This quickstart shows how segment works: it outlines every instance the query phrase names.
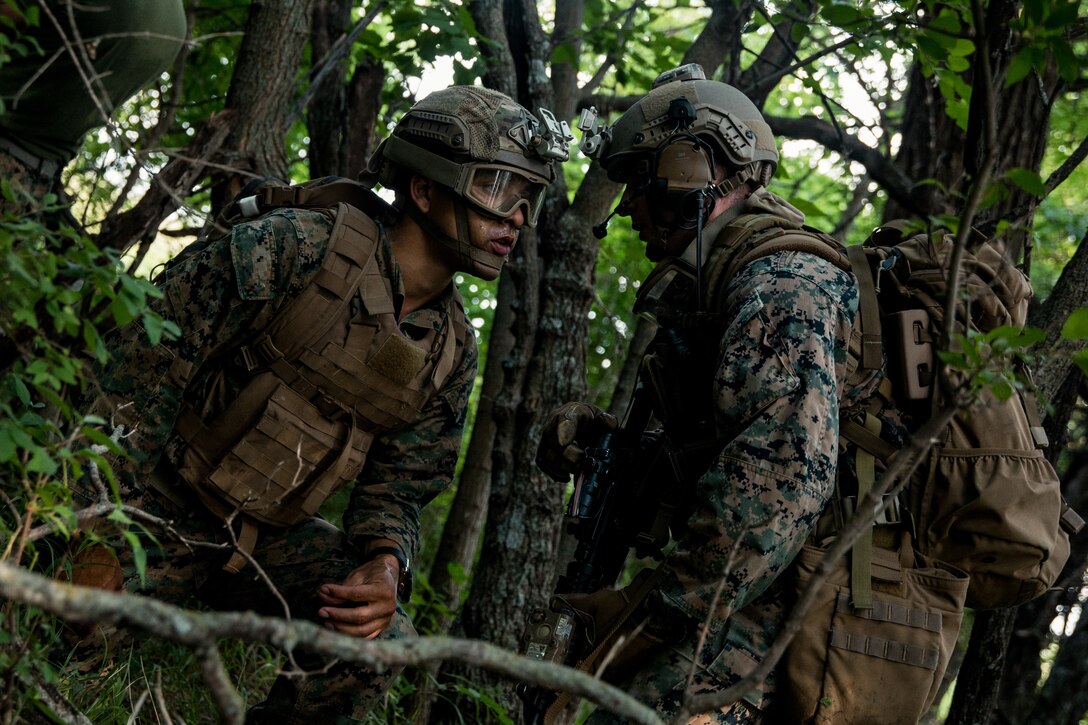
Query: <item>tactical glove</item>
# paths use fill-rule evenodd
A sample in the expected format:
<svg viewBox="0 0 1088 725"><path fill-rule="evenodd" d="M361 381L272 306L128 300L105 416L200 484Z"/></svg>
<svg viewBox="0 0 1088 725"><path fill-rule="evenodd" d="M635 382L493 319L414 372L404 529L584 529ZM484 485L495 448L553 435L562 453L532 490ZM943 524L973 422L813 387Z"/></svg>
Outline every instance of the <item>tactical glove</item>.
<svg viewBox="0 0 1088 725"><path fill-rule="evenodd" d="M620 590L604 589L588 594L573 594L557 595L554 606L564 606L573 610L585 632L585 650L579 658L579 668L591 673L599 673L602 680L619 686L638 670L654 652L663 647L665 642L647 629L648 613L642 603L653 582L655 570L646 569L639 573L628 586Z"/></svg>
<svg viewBox="0 0 1088 725"><path fill-rule="evenodd" d="M555 480L564 482L578 468L584 457L584 448L598 442L603 435L617 427L617 421L614 416L590 404L572 401L553 410L545 424L538 447L536 463L543 472Z"/></svg>

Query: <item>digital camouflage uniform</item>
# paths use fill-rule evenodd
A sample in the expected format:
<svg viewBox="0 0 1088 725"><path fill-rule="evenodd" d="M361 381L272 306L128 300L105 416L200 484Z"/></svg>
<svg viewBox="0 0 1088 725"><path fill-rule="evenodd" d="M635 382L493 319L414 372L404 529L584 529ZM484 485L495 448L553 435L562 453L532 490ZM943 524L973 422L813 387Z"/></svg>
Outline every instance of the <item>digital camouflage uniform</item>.
<svg viewBox="0 0 1088 725"><path fill-rule="evenodd" d="M172 475L185 445L173 428L184 391L222 384L221 401L229 401L247 381L249 375L228 365L225 381L211 374L303 290L321 266L334 217L328 212L282 209L235 227L231 235L213 242L168 269L159 284L165 296L152 307L180 327L182 338L152 346L138 323L119 330L110 336L111 362L97 373L101 394L90 410L126 430L124 446L133 458L115 463L121 474L123 500L170 521L181 535L190 540L229 542L222 521L210 515ZM419 509L450 484L477 362L474 337L470 332L451 375L414 421L375 438L344 515L345 534L318 517L284 530L262 526L253 557L288 601L292 616L314 619L321 604L315 593L320 584L340 581L362 563L357 551L370 538L390 539L412 559L418 549ZM220 549L191 548L158 530L158 542L142 541L148 552L147 579L137 578L128 546L119 540L116 547L124 557L126 590L181 604L193 597L217 608L248 609L282 616L282 606L249 566L234 576L221 570L230 553ZM264 708L270 722L332 722L336 715L360 717L387 688L397 671L372 672L360 667L337 664L327 674L299 679L279 678ZM448 303L457 293L452 283L444 295L399 321L403 334L444 325ZM398 309L403 293L400 272L383 233L377 257L381 272L390 280ZM391 626L380 635L385 640L414 635L413 627L399 606ZM147 486L153 474L159 478L159 489Z"/></svg>
<svg viewBox="0 0 1088 725"><path fill-rule="evenodd" d="M677 546L659 568L659 576L644 605L651 627L671 644L653 654L621 688L644 703L652 703L665 720L679 712L686 690L698 695L718 692L739 681L759 664L778 635L793 603L788 571L834 491L840 455L838 436L840 400L863 401L880 382L878 373L855 374L848 367L847 352L858 305L854 276L821 258L801 252L780 252L757 260L740 270L726 290L718 290L724 322L714 374L713 393L718 434L731 438L696 484L691 515ZM720 712L698 717L691 722L758 723L775 690L773 673L761 688ZM765 207L801 220L800 212L762 189L748 199L740 213L760 212ZM615 715L597 710L588 721L594 724L617 722ZM701 622L710 622L705 645L694 657Z"/></svg>

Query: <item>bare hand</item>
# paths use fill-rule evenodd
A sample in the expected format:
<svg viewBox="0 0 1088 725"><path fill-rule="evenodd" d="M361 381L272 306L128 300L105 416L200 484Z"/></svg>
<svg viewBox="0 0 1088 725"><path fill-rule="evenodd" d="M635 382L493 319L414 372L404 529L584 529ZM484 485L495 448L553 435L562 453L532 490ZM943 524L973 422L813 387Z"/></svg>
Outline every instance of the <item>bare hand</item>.
<svg viewBox="0 0 1088 725"><path fill-rule="evenodd" d="M385 554L365 563L350 573L341 584L324 584L318 590L319 597L327 605L319 609L318 616L325 626L339 632L366 639L373 639L389 626L396 609L397 601L396 597L400 566L395 557Z"/></svg>

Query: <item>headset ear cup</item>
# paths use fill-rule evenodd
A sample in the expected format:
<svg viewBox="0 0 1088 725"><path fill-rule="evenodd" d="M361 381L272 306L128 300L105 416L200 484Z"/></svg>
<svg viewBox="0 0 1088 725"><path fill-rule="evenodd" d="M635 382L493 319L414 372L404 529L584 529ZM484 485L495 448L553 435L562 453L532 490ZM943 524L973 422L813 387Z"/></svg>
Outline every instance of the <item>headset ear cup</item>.
<svg viewBox="0 0 1088 725"><path fill-rule="evenodd" d="M702 218L705 223L713 204L713 195L708 193L703 189L697 189L683 194L680 198L677 205L679 226L683 228L692 228L698 223L700 208L702 206Z"/></svg>

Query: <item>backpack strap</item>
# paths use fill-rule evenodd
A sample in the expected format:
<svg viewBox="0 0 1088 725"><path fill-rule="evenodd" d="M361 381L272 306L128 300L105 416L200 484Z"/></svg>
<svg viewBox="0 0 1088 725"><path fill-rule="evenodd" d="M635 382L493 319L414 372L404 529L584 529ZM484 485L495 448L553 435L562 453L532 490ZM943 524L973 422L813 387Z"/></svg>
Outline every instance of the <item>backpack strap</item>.
<svg viewBox="0 0 1088 725"><path fill-rule="evenodd" d="M348 204L364 212L371 217L383 220L396 214L393 208L372 190L353 180L337 177L325 177L305 183L287 186L273 185L262 187L254 195L238 200L237 205L246 217L252 217L274 208L292 207L297 208L331 208L343 204Z"/></svg>
<svg viewBox="0 0 1088 725"><path fill-rule="evenodd" d="M836 241L795 221L769 213L741 214L721 230L714 242L714 250L703 271L707 293L707 309L717 309L731 280L745 267L760 258L781 252L796 251L812 254L828 261L844 270L850 267Z"/></svg>
<svg viewBox="0 0 1088 725"><path fill-rule="evenodd" d="M873 527L869 526L857 540L851 550L851 605L858 609L873 609L873 599L871 583L873 543ZM857 499L859 505L872 489L876 481L875 464L876 456L859 446L856 453ZM866 413L864 429L874 436L879 436L880 420L870 413Z"/></svg>
<svg viewBox="0 0 1088 725"><path fill-rule="evenodd" d="M876 370L881 367L883 360L883 346L880 313L874 280L864 246L854 245L846 248L846 253L853 273L857 280L859 297L859 328L862 338L862 346L860 364L865 370Z"/></svg>

